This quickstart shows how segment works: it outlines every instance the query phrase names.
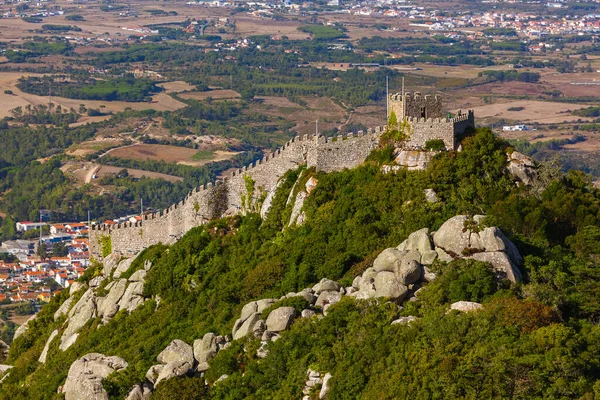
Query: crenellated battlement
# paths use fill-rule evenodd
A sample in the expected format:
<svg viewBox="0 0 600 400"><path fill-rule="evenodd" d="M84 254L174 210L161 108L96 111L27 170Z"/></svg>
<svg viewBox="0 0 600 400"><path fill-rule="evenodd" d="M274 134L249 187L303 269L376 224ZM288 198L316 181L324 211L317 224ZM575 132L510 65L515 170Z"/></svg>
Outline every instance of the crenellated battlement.
<svg viewBox="0 0 600 400"><path fill-rule="evenodd" d="M159 212L145 215L140 221L110 225L102 224L91 227L90 242L93 256L97 258L101 257L99 244L102 237L110 236L113 251L124 254L136 253L153 244L162 243L171 244L192 228L224 215L229 215L244 212L242 198L246 193L245 175L250 176L255 182L255 190L260 191L273 191L279 179L290 169L294 169L303 164L321 171L329 172L346 168L352 168L362 163L378 143L379 137L384 131L385 127L376 127L365 132L350 133L332 138L313 135L295 136L275 151L252 163L236 170L222 180L196 187L180 201Z"/></svg>
<svg viewBox="0 0 600 400"><path fill-rule="evenodd" d="M398 120L413 118L443 118L444 114L443 105L441 96L437 94L433 96L429 95L422 96L418 91L413 94L406 92L403 97L401 93L391 94L388 100L390 114L393 112Z"/></svg>

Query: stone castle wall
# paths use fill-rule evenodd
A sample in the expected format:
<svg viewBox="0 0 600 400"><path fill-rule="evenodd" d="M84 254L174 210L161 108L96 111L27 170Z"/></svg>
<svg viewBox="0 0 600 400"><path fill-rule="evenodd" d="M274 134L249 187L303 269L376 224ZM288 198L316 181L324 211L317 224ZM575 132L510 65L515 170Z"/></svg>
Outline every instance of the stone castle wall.
<svg viewBox="0 0 600 400"><path fill-rule="evenodd" d="M105 225L93 226L90 232L90 244L92 256L97 259L101 258L101 237L110 237L113 252L129 255L135 254L154 244L170 244L175 242L191 229L224 215L240 212L242 208L242 198L246 193L246 185L244 176L250 176L255 182L255 196L260 196L261 192L274 190L279 179L290 169L295 169L304 164L310 167L315 167L318 171L329 172L355 167L361 164L376 146L383 129L378 127L374 130L369 129L366 133L360 132L356 135L339 136L335 139L311 136L297 137L291 140L278 150L249 166L233 172L232 175L215 184L208 184L194 190L178 203L159 213L145 215L143 220L136 223L125 223L114 226Z"/></svg>
<svg viewBox="0 0 600 400"><path fill-rule="evenodd" d="M315 167L318 171L331 172L359 166L377 146L383 129L378 127L373 130L331 138L312 136L295 137L275 152L270 154L248 166L233 172L230 176L215 184L208 184L194 190L178 203L159 213L145 215L142 221L135 223L125 223L114 226L103 225L93 226L90 232L90 244L92 256L98 259L101 255L101 237L110 237L113 251L126 255L134 254L156 243L170 244L175 242L192 228L225 215L232 215L243 210L242 198L246 195L245 175L254 180L254 202L262 193L274 190L278 181L287 171L305 164L309 167ZM458 147L457 137L469 127L474 127L474 118L473 111L455 118L408 118L411 133L407 148L423 148L427 140L442 139L449 151ZM433 103L436 111L442 105L438 95L432 100L430 96L411 98L414 104Z"/></svg>
<svg viewBox="0 0 600 400"><path fill-rule="evenodd" d="M475 124L473 111L469 111L468 114L463 114L453 118L410 118L407 120L410 125L410 138L407 144L408 147L417 148L423 148L427 141L437 139L443 140L447 150L453 150L457 148L459 144L457 138L462 134L470 127L474 128Z"/></svg>
<svg viewBox="0 0 600 400"><path fill-rule="evenodd" d="M403 120L405 118L441 118L445 116L441 95L426 95L422 96L419 92L415 92L412 96L410 92L404 93L404 102L401 93L398 93L390 95L389 102L390 111L393 111L399 121Z"/></svg>

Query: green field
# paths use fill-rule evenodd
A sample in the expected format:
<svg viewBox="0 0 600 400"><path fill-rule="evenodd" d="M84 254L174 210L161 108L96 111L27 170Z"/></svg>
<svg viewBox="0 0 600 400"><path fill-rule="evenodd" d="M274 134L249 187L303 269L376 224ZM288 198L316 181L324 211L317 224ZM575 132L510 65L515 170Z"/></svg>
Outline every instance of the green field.
<svg viewBox="0 0 600 400"><path fill-rule="evenodd" d="M206 150L201 150L191 157L192 160L197 161L203 161L212 160L214 157L214 152Z"/></svg>

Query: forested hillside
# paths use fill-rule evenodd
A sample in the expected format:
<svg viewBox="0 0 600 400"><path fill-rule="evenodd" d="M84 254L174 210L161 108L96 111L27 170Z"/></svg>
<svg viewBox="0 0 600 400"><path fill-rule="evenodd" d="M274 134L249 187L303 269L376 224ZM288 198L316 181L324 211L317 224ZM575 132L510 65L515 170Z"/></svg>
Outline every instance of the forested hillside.
<svg viewBox="0 0 600 400"><path fill-rule="evenodd" d="M288 172L279 186L270 211L264 220L254 213L219 220L192 230L173 246L156 245L141 253L122 276L128 278L151 264L144 281L143 296L149 299L134 311L121 310L107 324L95 315L84 325L75 343L64 352L52 341L45 364L37 361L53 329L62 334L66 316L52 317L69 295L66 290L44 307L27 331L13 342L7 363L14 366L0 387L0 397L15 399L54 399L63 396L56 391L65 382L71 363L90 352L122 357L129 366L105 378L102 384L111 398L124 398L134 385L142 383L158 355L174 338L190 343L209 332L228 336L244 304L253 299L274 298L309 287L326 277L348 285L371 265L381 250L399 245L410 233L425 227L436 231L444 221L458 214L486 214L484 224L501 228L523 254L523 282L498 281L488 264L459 259L448 263L437 261L430 267L438 277L423 288L418 300L402 303L346 298L328 308L326 317L300 318L278 340L268 343L266 358L256 356L261 339L248 337L234 341L212 359L205 375L181 377L161 382L151 399L281 399L302 398L308 369L331 374L329 399L439 398L595 398L600 396L600 330L598 326L600 285L600 193L583 173L572 171L563 175L550 165L540 165L535 186L518 185L506 169L508 145L484 128L463 142L464 151L439 153L426 171L383 172L381 166L392 161L390 149L375 150L367 162L356 169L327 174L301 168ZM304 202L305 224L287 227L293 205L285 202L312 176L319 182ZM483 303L483 309L470 313L448 312L449 304L462 300ZM102 275L101 264L86 271L85 282ZM434 189L440 201L426 202L423 189ZM401 316L418 317L412 324L390 324ZM76 291L74 305L86 289ZM106 281L96 290L106 294Z"/></svg>

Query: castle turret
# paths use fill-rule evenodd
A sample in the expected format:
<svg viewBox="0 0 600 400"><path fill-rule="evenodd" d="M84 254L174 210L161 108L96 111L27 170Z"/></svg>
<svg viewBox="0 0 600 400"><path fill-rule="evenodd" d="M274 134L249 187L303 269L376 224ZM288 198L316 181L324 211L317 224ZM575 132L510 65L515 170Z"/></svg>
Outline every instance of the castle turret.
<svg viewBox="0 0 600 400"><path fill-rule="evenodd" d="M415 92L412 96L410 92L405 93L403 100L401 93L391 94L389 100L389 105L390 113L393 112L398 120L402 120L405 118L423 118L427 120L429 118L444 118L441 95L428 95L422 96L419 92Z"/></svg>

